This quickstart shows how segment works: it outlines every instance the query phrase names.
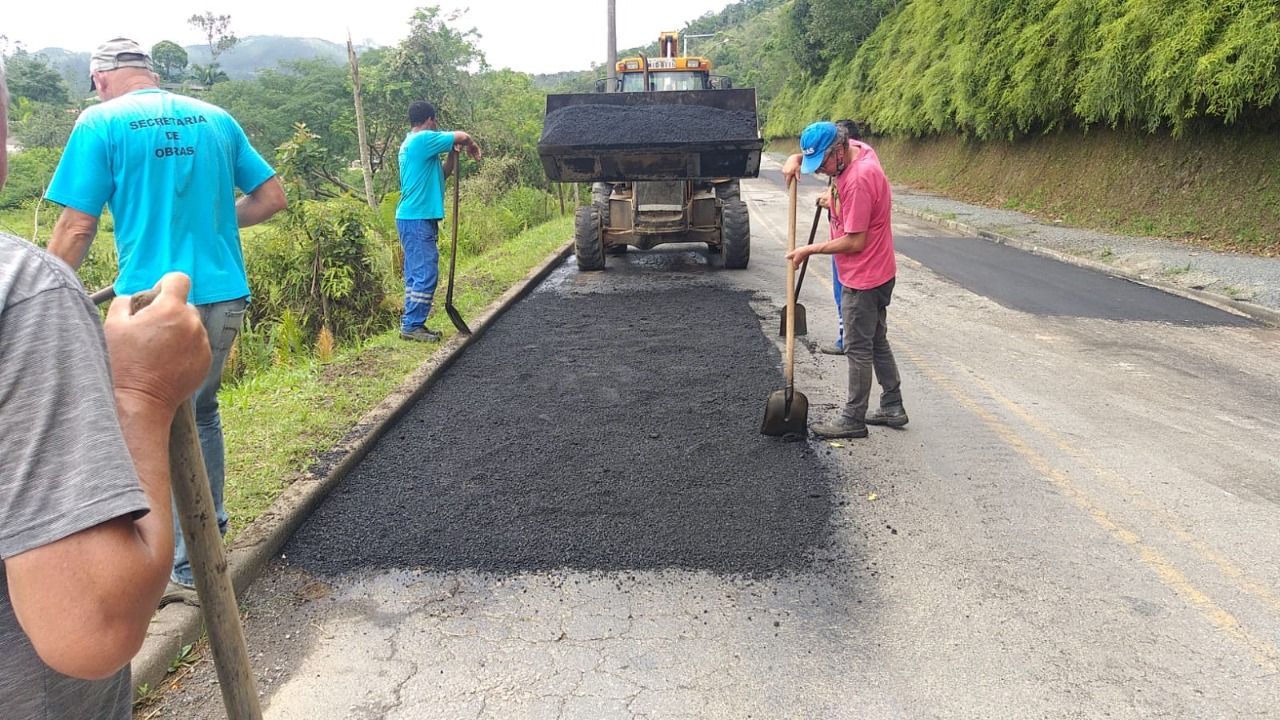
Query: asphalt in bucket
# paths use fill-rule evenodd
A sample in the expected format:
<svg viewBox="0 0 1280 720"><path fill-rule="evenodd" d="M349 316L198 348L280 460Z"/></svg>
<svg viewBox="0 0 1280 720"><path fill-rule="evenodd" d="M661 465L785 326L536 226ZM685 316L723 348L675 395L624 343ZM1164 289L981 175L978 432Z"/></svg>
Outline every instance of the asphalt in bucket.
<svg viewBox="0 0 1280 720"><path fill-rule="evenodd" d="M755 577L802 571L832 539L833 481L808 444L764 436L759 429L768 395L784 386L777 347L765 337L750 294L707 284L640 292L577 295L537 291L503 314L378 443L297 532L284 551L288 563L316 574L385 569L469 570L502 573L562 569L592 571L683 569Z"/></svg>

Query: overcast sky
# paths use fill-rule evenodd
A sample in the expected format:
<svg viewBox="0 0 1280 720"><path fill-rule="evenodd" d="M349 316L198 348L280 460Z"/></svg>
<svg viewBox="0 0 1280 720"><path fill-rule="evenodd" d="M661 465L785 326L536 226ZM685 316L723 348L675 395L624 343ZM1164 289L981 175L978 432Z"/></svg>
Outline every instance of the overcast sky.
<svg viewBox="0 0 1280 720"><path fill-rule="evenodd" d="M358 43L368 41L391 46L408 35L408 21L417 7L436 5L444 11L467 10L460 20L449 25L461 30L475 28L481 35L479 46L492 66L536 74L589 69L592 63L603 65L607 57L607 0L440 0L436 2L409 0L349 0L345 2L290 3L277 0L168 0L138 3L105 3L100 0L57 0L50 2L3 0L4 8L0 13L0 32L34 52L49 46L87 52L111 37L126 36L148 47L164 39L187 45L201 44L206 40L186 22L191 15L209 12L231 15L231 28L237 36L276 35L319 38L345 44L348 34ZM737 0L616 0L617 48L621 50L656 41L660 31L677 29L708 12L717 12ZM689 50L697 52L697 40L690 40Z"/></svg>

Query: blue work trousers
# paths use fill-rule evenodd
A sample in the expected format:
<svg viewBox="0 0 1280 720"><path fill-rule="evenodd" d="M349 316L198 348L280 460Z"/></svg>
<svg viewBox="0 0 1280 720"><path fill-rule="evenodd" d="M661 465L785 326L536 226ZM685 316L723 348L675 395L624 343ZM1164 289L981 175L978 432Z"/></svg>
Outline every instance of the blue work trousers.
<svg viewBox="0 0 1280 720"><path fill-rule="evenodd" d="M438 283L438 263L439 255L437 245L439 220L398 220L396 224L404 253L405 306L400 329L405 333L424 326L432 306L434 293Z"/></svg>
<svg viewBox="0 0 1280 720"><path fill-rule="evenodd" d="M836 347L843 349L844 345L844 330L842 304L843 286L839 278L838 271L836 264L836 256L832 254L832 282L834 290L834 299L837 312L837 320L838 330L837 339L835 343Z"/></svg>

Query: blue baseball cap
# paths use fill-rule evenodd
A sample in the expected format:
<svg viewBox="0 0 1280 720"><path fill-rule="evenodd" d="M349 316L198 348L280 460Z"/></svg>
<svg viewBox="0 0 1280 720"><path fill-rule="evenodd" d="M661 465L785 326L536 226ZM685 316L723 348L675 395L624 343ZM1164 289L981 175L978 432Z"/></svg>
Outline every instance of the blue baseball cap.
<svg viewBox="0 0 1280 720"><path fill-rule="evenodd" d="M831 122L823 121L814 123L805 128L800 137L800 143L802 155L801 172L805 174L811 174L815 172L822 161L826 151L834 141L837 135L837 126Z"/></svg>

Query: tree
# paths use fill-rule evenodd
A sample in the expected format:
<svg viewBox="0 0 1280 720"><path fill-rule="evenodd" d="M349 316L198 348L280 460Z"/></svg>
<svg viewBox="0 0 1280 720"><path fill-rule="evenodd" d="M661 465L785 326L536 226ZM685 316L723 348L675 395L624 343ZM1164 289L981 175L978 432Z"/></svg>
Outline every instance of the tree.
<svg viewBox="0 0 1280 720"><path fill-rule="evenodd" d="M324 149L336 168L344 167L358 156L348 77L342 66L328 59L317 58L310 60L283 62L280 68L262 70L251 80L234 80L211 86L204 98L232 113L245 131L254 147L265 157L272 157L279 146L294 135L294 123L304 123L317 137L315 143Z"/></svg>
<svg viewBox="0 0 1280 720"><path fill-rule="evenodd" d="M835 64L852 59L860 44L874 31L885 16L897 9L903 0L796 0L791 7L784 26L785 35L793 49L793 56L798 66L812 77L821 77Z"/></svg>
<svg viewBox="0 0 1280 720"><path fill-rule="evenodd" d="M227 75L215 62L207 65L195 64L191 64L191 76L198 82L206 87L211 87L215 84L229 80Z"/></svg>
<svg viewBox="0 0 1280 720"><path fill-rule="evenodd" d="M475 30L459 31L449 25L461 17L456 12L442 18L438 7L419 8L410 20L410 35L392 50L367 52L360 60L362 75L368 67L365 101L365 108L369 134L368 141L374 167L390 171L383 180L388 186L395 183L395 152L407 127L407 108L412 101L425 100L435 105L442 127L468 128L474 125L475 107L468 97L469 66L483 65L483 56L475 45L478 36Z"/></svg>
<svg viewBox="0 0 1280 720"><path fill-rule="evenodd" d="M76 117L74 113L67 112L65 106L33 101L25 97L14 96L14 105L10 117L12 135L26 148L61 148L65 146L75 122Z"/></svg>
<svg viewBox="0 0 1280 720"><path fill-rule="evenodd" d="M203 75L200 79L208 86L227 79L218 66L217 60L220 55L238 43L238 39L230 28L231 19L229 15L215 15L207 10L203 15L194 14L187 20L190 25L205 35L210 54L210 63L202 68Z"/></svg>
<svg viewBox="0 0 1280 720"><path fill-rule="evenodd" d="M11 95L16 98L26 98L35 102L64 106L69 103L69 88L60 73L52 66L44 55L35 54L19 49L5 61L8 86Z"/></svg>
<svg viewBox="0 0 1280 720"><path fill-rule="evenodd" d="M185 74L188 63L188 55L185 49L176 43L166 40L158 43L151 48L151 55L154 67L163 82L174 83L181 82Z"/></svg>

